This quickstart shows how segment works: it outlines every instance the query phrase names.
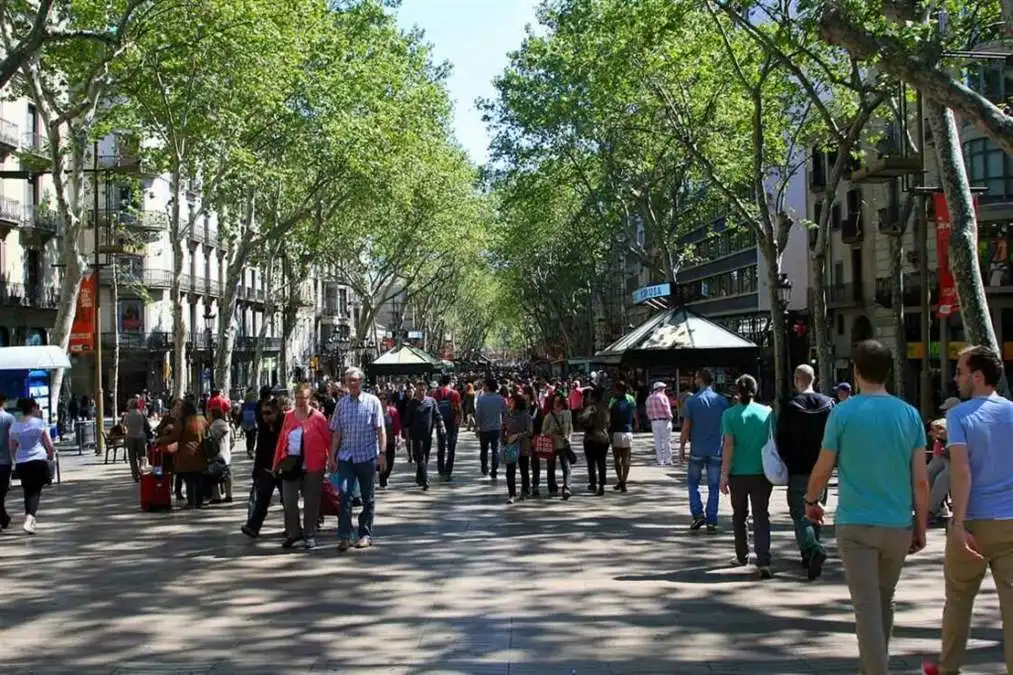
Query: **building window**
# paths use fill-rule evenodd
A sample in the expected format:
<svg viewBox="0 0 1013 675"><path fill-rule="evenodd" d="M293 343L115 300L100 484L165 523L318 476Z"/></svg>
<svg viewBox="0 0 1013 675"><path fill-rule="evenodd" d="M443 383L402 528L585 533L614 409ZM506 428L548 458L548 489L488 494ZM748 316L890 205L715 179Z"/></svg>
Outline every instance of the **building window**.
<svg viewBox="0 0 1013 675"><path fill-rule="evenodd" d="M712 233L697 243L695 247L697 257L701 263L705 263L740 252L754 248L755 244L746 228L732 227L718 232Z"/></svg>
<svg viewBox="0 0 1013 675"><path fill-rule="evenodd" d="M990 63L971 66L967 71L967 86L984 96L994 103L1005 103L1013 94L1013 71L1007 71L1002 64Z"/></svg>
<svg viewBox="0 0 1013 675"><path fill-rule="evenodd" d="M1013 199L1013 158L1007 156L991 139L980 139L964 144L965 163L972 185L986 188L988 192L979 196L981 202L995 202Z"/></svg>
<svg viewBox="0 0 1013 675"><path fill-rule="evenodd" d="M688 284L691 297L699 297L705 299L713 299L756 292L758 283L758 271L755 265L744 268L716 275Z"/></svg>

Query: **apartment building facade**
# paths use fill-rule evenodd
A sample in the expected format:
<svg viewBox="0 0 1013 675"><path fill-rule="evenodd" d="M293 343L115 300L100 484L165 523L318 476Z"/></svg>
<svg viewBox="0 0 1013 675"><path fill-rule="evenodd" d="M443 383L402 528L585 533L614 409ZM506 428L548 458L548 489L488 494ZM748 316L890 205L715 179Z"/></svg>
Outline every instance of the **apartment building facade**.
<svg viewBox="0 0 1013 675"><path fill-rule="evenodd" d="M99 143L96 172L88 175L98 183L98 209L89 209L79 246L93 273L98 248L98 297L102 312L100 329L105 389L111 391L114 345L119 340L119 389L121 398L141 390L164 391L172 378L171 357L174 335L171 293L174 250L169 234L170 187L166 176L145 174L138 163L136 144L113 134ZM252 265L242 272L234 308L224 307L229 242L220 229L214 212L202 215L186 237L183 254L183 315L188 343L187 388L192 391L208 390L220 321L231 321L236 334L233 350L231 380L236 389L255 382L278 384L293 378L309 380L325 371L325 361L336 373L349 358L338 351L336 336L351 339L354 327L348 307L349 289L325 283L316 271L299 286L303 300L288 343L288 372L281 372L281 314L267 311L269 289L264 269ZM57 245L62 232L56 212L51 178L47 173L49 158L36 110L27 98L0 102L0 226L0 345L49 344L59 301L60 270ZM73 354L67 394L90 395L95 390L94 353ZM263 357L259 379L252 371L254 352L263 332ZM193 195L182 211L200 208L199 195ZM90 152L87 162L96 163Z"/></svg>
<svg viewBox="0 0 1013 675"><path fill-rule="evenodd" d="M211 387L213 354L223 346L217 343L221 321L230 321L235 334L230 379L234 392L257 383L277 386L292 381L312 380L341 372L350 359L340 346L355 335L349 304L350 289L324 280L323 270L314 269L294 287L300 302L284 349L281 310L281 270L276 266L270 277L265 266L251 265L243 269L237 284L234 308L225 306L230 240L221 229L214 211L202 213L187 233L183 254L182 285L187 339L189 391L206 391ZM112 172L107 182L100 186L99 251L106 251L112 243L119 283L116 311L103 314L103 355L107 373L111 362L109 355L115 336L113 321L118 322L121 357L121 391L161 390L172 373L167 371L174 335L171 289L175 251L169 236L169 184L166 176L142 176L139 189L129 181L117 182ZM114 166L130 161L116 136L104 140L99 162ZM100 292L104 306L113 307L112 274L106 268L101 272ZM200 210L199 194L184 206L184 222L190 209ZM252 371L258 343L263 348L259 374ZM88 253L94 252L94 234L89 232L83 244Z"/></svg>
<svg viewBox="0 0 1013 675"><path fill-rule="evenodd" d="M925 230L910 225L903 234L904 325L896 325L890 292L891 242L896 236L901 205L918 171L924 170L923 185L939 188L935 154L927 122L924 158L903 154L898 136L903 132L897 120L880 121L882 136L876 147L865 149L861 164L855 164L835 195L827 194L825 182L833 157L814 149L807 165L810 178L807 203L811 219L817 219L822 209L832 208L827 282L834 365L838 380L851 379L850 360L852 346L862 339L875 338L908 354L905 393L910 400L920 400L923 354L929 353L928 387L933 406L954 392L951 380L958 352L966 343L959 311L947 317L939 316L938 227L932 194L925 196ZM978 188L979 258L993 323L1008 368L1013 364L1013 160L969 124L958 120L965 162L973 188ZM969 67L968 84L998 103L1013 95L1013 73L1002 60ZM931 314L928 341L922 336L920 250L926 250ZM909 125L912 136L916 126L914 119Z"/></svg>
<svg viewBox="0 0 1013 675"><path fill-rule="evenodd" d="M50 161L40 130L40 122L34 106L25 99L0 101L0 169L3 173L0 179L0 346L48 344L59 301L56 249L59 232L53 209L43 198L52 180L43 172Z"/></svg>

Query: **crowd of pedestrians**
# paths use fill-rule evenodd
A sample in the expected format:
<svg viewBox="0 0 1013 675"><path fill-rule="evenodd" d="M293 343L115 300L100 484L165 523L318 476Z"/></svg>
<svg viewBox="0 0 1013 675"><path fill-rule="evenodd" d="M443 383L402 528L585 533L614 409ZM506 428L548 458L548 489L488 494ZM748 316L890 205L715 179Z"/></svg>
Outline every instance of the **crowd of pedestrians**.
<svg viewBox="0 0 1013 675"><path fill-rule="evenodd" d="M205 418L190 399L177 400L152 430L136 399L129 402L123 421L134 478L144 469L146 439L154 437L178 480L177 495L189 509L232 499L231 450L235 433L246 434L246 451L253 459L253 482L243 534L259 537L274 493L280 492L285 528L284 548L314 548L324 502L336 494L339 551L373 546L377 488L386 488L402 447L421 492L430 491L430 454L436 440L438 480L453 481L458 438L463 431L477 434L481 474L494 486L504 473L507 503L540 497L543 480L548 496L569 500L574 492L574 434L581 431L588 493L604 497L609 482L608 451L613 450L613 490L628 491L634 428L650 428L657 465L686 464L691 531L718 532L720 493L730 496L735 565L754 562L759 579L772 577L769 503L775 483L783 484L801 565L811 581L821 577L828 555L824 532L828 486L835 471L839 485L834 519L837 549L853 604L862 673L887 675L895 593L908 556L924 549L931 526L946 525L945 601L940 662L926 664L925 673L957 674L964 657L974 599L988 569L994 575L1004 622L1006 667L1013 671L1013 405L996 392L1004 368L998 353L981 346L962 351L954 377L961 397L943 402L942 417L925 422L917 410L886 390L893 357L885 346L869 339L853 349L855 392L847 382L835 387L833 399L814 390L815 372L806 364L794 369L792 395L775 411L757 400L758 382L748 374L737 378L731 400L715 391L712 373L704 368L695 375L696 392L676 409L662 381L640 402L621 379L608 386L553 383L517 376L455 384L450 378L388 385L366 392L362 370L349 368L342 381L317 391L307 383L297 386L291 400L266 388L234 407L218 391L207 400ZM20 477L24 493L25 531L34 534L41 491L50 478L53 444L31 398L19 401L20 421L0 409L0 530L12 522L3 505L12 472ZM678 461L672 451L673 420L681 416ZM772 479L771 460L782 469ZM353 506L362 507L353 526Z"/></svg>

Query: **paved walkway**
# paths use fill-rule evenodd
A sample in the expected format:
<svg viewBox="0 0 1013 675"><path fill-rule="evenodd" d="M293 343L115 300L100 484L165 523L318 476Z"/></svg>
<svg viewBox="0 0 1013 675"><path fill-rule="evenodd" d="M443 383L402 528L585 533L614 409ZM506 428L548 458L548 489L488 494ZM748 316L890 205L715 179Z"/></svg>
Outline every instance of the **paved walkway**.
<svg viewBox="0 0 1013 675"><path fill-rule="evenodd" d="M427 494L415 489L410 466L399 456L390 490L380 493L377 547L336 555L332 518L316 552L284 552L279 548L280 511L273 507L263 537L253 543L238 532L246 503L227 505L199 513L141 514L126 465L104 466L95 457L63 457L63 484L45 492L37 536L29 538L16 527L0 536L0 673L243 673L347 673L517 675L597 675L726 673L855 673L857 649L852 614L841 570L832 555L823 580L809 585L797 563L782 490L773 495L775 579L762 583L726 564L733 556L731 534L689 534L683 471L653 467L648 454L649 438L639 436L629 494L586 495L584 458L576 468L575 497L569 502L542 500L505 505L505 480L493 487L479 476L474 438L463 434L454 484L436 483ZM942 598L942 532L932 532L928 549L910 561L899 586L894 645L897 672L917 672L922 656L937 651ZM967 673L1001 673L1001 635L995 588L988 579L978 603ZM20 490L14 489L8 505L20 512ZM237 481L236 495L246 496L246 478ZM236 475L249 470L244 456Z"/></svg>

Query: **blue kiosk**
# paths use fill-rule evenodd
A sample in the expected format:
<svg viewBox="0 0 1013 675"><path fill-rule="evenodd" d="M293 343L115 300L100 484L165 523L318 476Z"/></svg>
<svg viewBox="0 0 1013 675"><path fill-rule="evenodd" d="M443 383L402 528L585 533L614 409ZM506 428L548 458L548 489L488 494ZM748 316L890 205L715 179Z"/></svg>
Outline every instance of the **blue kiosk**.
<svg viewBox="0 0 1013 675"><path fill-rule="evenodd" d="M50 427L50 434L55 440L58 436L56 409L56 398L59 392L52 392L50 387L52 370L69 369L71 364L67 355L59 346L48 346L21 346L0 348L0 389L8 398L8 407L14 407L18 398L27 397L35 398L43 412L43 418Z"/></svg>

